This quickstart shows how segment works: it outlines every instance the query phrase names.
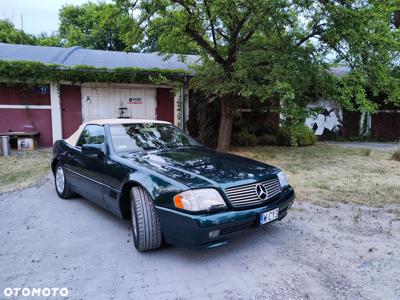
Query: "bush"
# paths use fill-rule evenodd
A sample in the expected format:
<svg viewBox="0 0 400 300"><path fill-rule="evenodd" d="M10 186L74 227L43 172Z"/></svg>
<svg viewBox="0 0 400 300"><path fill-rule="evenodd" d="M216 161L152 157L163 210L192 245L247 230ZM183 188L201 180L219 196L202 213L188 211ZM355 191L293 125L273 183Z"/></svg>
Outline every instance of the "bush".
<svg viewBox="0 0 400 300"><path fill-rule="evenodd" d="M232 137L231 144L235 146L275 145L294 146L305 146L315 144L316 138L313 131L304 125L278 127L278 115L271 111L267 113L263 110L258 111L256 110L252 112L241 113L235 113L232 131ZM191 95L190 104L188 128L190 134L209 147L216 147L217 143L220 117L220 102L217 98L212 101L200 93L196 92Z"/></svg>
<svg viewBox="0 0 400 300"><path fill-rule="evenodd" d="M313 131L307 127L304 127L304 130L300 132L300 133L298 136L298 141L297 141L299 146L303 146L314 145L316 141L316 137L314 131Z"/></svg>
<svg viewBox="0 0 400 300"><path fill-rule="evenodd" d="M284 146L291 146L291 144L290 131L288 127L281 127L278 131L277 136L277 140L279 145Z"/></svg>
<svg viewBox="0 0 400 300"><path fill-rule="evenodd" d="M316 138L314 132L306 126L303 125L295 128L291 128L287 126L282 127L279 129L277 137L279 145L288 146L306 146L315 144Z"/></svg>
<svg viewBox="0 0 400 300"><path fill-rule="evenodd" d="M278 140L276 135L269 134L265 134L260 137L259 136L258 143L260 145L278 145Z"/></svg>
<svg viewBox="0 0 400 300"><path fill-rule="evenodd" d="M258 140L256 135L251 133L249 133L247 129L244 129L242 130L236 134L233 131L232 140L232 144L238 146L254 146L258 144Z"/></svg>
<svg viewBox="0 0 400 300"><path fill-rule="evenodd" d="M393 159L391 160L395 160L400 162L400 149L397 150L393 153L391 158Z"/></svg>

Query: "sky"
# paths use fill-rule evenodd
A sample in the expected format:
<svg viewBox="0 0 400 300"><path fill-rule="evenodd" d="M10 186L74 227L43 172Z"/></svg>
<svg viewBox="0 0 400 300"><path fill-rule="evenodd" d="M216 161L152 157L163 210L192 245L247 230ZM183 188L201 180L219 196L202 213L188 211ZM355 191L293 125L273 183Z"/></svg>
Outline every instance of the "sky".
<svg viewBox="0 0 400 300"><path fill-rule="evenodd" d="M34 34L38 34L42 32L51 33L58 29L58 12L61 7L66 4L79 5L89 1L87 0L0 0L0 19L10 19L19 30L22 26L21 21L21 16L22 14L23 26L23 30L28 33ZM96 0L91 2L97 2ZM105 2L111 2L110 0Z"/></svg>

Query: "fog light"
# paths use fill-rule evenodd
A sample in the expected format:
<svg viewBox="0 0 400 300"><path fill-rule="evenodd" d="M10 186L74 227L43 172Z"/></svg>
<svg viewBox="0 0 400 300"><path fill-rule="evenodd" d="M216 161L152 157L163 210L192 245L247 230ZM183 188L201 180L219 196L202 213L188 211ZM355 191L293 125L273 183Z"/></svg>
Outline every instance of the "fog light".
<svg viewBox="0 0 400 300"><path fill-rule="evenodd" d="M215 238L219 236L220 232L220 230L212 230L214 231L210 231L209 234L209 238Z"/></svg>

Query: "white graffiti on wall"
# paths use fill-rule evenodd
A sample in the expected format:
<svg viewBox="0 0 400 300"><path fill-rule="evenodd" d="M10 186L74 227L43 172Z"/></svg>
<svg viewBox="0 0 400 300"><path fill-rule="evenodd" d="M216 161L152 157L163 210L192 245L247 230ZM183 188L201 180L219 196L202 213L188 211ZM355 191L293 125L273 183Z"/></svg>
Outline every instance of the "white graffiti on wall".
<svg viewBox="0 0 400 300"><path fill-rule="evenodd" d="M315 116L310 117L306 119L305 123L307 126L315 131L315 135L321 136L327 131L337 135L341 135L342 131L342 113L341 109L336 105L328 106L325 104L333 104L330 102L326 103L320 103L308 106L311 108L321 107L325 110Z"/></svg>

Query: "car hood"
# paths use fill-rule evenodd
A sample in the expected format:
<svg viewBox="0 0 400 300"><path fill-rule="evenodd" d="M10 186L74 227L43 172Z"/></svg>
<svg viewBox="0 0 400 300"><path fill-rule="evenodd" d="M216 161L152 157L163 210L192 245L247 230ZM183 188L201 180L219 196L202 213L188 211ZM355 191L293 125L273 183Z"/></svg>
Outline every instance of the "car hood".
<svg viewBox="0 0 400 300"><path fill-rule="evenodd" d="M186 148L166 149L139 153L129 158L139 164L170 177L192 188L196 188L210 186L220 186L224 188L244 184L252 183L265 180L275 175L280 170L274 167L254 160L231 154L218 152L204 147L188 147Z"/></svg>

